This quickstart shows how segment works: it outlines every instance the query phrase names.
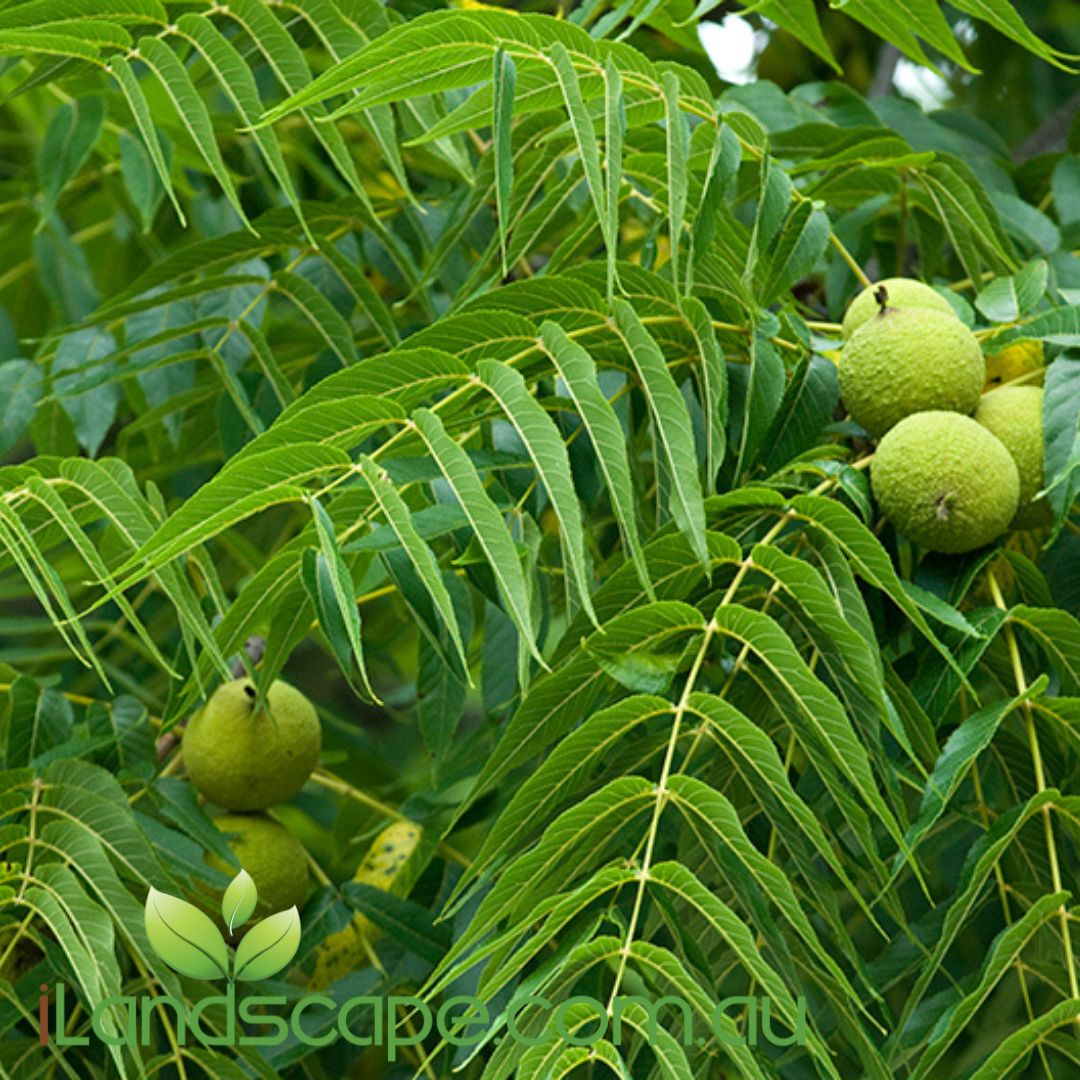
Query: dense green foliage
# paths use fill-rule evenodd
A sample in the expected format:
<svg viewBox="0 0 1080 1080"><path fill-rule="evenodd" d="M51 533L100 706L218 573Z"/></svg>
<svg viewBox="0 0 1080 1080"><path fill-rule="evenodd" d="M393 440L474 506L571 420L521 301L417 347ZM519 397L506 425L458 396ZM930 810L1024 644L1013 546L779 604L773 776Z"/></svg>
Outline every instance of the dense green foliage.
<svg viewBox="0 0 1080 1080"><path fill-rule="evenodd" d="M762 72L785 41L805 70L726 88L711 73L696 31L720 3L586 1L552 13L379 0L0 0L0 454L0 804L0 1074L15 1076L451 1076L778 1077L1064 1077L1080 1069L1077 911L1080 547L1074 504L1080 483L1080 149L1059 109L1072 89L1069 16L1054 5L1038 26L1007 0L848 0L819 19L812 0L743 3L771 36ZM323 733L320 769L276 816L305 844L314 880L295 964L266 982L267 992L299 996L326 940L363 914L365 959L323 991L338 1003L358 994L476 995L490 1005L490 1039L455 1051L431 1036L396 1062L352 1046L180 1047L169 1011L158 1013L147 1048L38 1045L38 988L65 984L71 1035L106 997L160 991L194 1002L215 990L162 964L143 927L149 887L200 903L225 889L235 858L185 776L176 732L221 680L248 667L263 694L282 675L318 706ZM1044 468L1054 520L964 556L928 556L879 519L867 478L873 445L840 406L835 359L845 306L869 279L897 274L931 282L992 356L1025 341L1045 349ZM542 1039L534 1048L500 1037L508 997L525 988L551 998L682 995L703 1019L725 997L766 994L782 1026L805 997L809 1033L803 1046L682 1044L680 1029L577 1049L528 1011L517 1021ZM929 112L839 70L892 49L942 70L965 108ZM421 843L389 871L349 882L373 835L400 818L423 826ZM1010 110L990 91L996 61L1036 90ZM1021 139L1045 120L1065 127L1015 163L1000 131Z"/></svg>

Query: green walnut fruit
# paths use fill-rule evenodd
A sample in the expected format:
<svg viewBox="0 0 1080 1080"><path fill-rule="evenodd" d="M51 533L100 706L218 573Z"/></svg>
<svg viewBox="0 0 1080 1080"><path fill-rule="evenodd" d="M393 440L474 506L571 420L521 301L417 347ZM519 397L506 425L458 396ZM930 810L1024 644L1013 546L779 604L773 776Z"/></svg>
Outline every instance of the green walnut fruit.
<svg viewBox="0 0 1080 1080"><path fill-rule="evenodd" d="M302 693L284 682L276 680L269 689L265 708L255 710L256 690L249 679L240 679L223 684L188 724L183 737L182 752L188 777L204 797L223 809L242 811L260 810L289 800L305 783L317 764L321 743L321 728L315 709Z"/></svg>
<svg viewBox="0 0 1080 1080"><path fill-rule="evenodd" d="M983 395L975 414L975 420L996 436L1013 457L1018 470L1020 483L1018 512L1012 524L1016 528L1028 528L1047 523L1051 515L1046 499L1035 500L1035 495L1043 488L1044 466L1043 422L1043 389L1037 386L1016 386L996 389Z"/></svg>
<svg viewBox="0 0 1080 1080"><path fill-rule="evenodd" d="M885 289L885 302L888 306L898 308L918 308L934 310L946 314L954 314L953 308L945 298L929 286L916 280L903 278L888 278L869 286L857 295L847 308L842 324L844 339L850 338L858 328L877 314L880 306L879 292Z"/></svg>
<svg viewBox="0 0 1080 1080"><path fill-rule="evenodd" d="M1001 441L973 419L954 412L932 411L914 414L898 422L880 442L871 465L872 489L881 511L900 533L932 552L961 553L984 546L1007 530L1019 503L1020 481L1016 463Z"/></svg>
<svg viewBox="0 0 1080 1080"><path fill-rule="evenodd" d="M230 814L213 818L214 823L221 832L227 835L227 841L241 866L253 879L258 896L256 914L262 916L302 906L308 890L308 869L304 848L285 827L262 814ZM207 863L232 877L236 870L216 855L207 855Z"/></svg>
<svg viewBox="0 0 1080 1080"><path fill-rule="evenodd" d="M945 409L970 415L977 407L985 378L985 363L976 337L954 315L926 308L884 308L859 328L843 348L839 371L840 389L846 407L853 419L875 437L881 436L904 417L919 412Z"/></svg>

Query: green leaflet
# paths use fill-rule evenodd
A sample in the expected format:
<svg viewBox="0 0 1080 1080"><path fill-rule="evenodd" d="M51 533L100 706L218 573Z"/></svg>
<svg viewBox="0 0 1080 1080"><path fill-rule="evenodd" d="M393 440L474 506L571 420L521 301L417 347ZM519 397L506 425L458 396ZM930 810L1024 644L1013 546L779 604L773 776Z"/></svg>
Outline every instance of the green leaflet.
<svg viewBox="0 0 1080 1080"><path fill-rule="evenodd" d="M742 150L738 137L730 125L724 124L718 130L712 141L709 160L703 183L699 202L694 212L691 231L693 264L688 267L687 292L693 283L692 274L699 258L711 249L717 230L717 222L727 190L741 160Z"/></svg>
<svg viewBox="0 0 1080 1080"><path fill-rule="evenodd" d="M378 431L398 427L405 419L405 412L391 400L380 396L365 394L348 394L334 399L312 402L305 408L297 407L284 414L266 431L245 445L233 462L279 448L300 444L316 444L349 451Z"/></svg>
<svg viewBox="0 0 1080 1080"><path fill-rule="evenodd" d="M1070 999L1057 1004L1004 1040L989 1056L972 1076L972 1080L988 1080L1007 1075L1022 1061L1031 1050L1057 1028L1073 1023L1080 1009L1080 999Z"/></svg>
<svg viewBox="0 0 1080 1080"><path fill-rule="evenodd" d="M1054 608L1036 608L1018 604L1008 613L1008 620L1023 628L1039 645L1061 681L1062 690L1067 694L1080 694L1080 622L1067 612Z"/></svg>
<svg viewBox="0 0 1080 1080"><path fill-rule="evenodd" d="M542 667L547 666L536 645L531 619L527 585L518 552L500 513L486 491L466 452L450 438L436 414L422 408L413 417L416 428L455 494L471 525L498 583L507 612L517 627L522 650L527 650Z"/></svg>
<svg viewBox="0 0 1080 1080"><path fill-rule="evenodd" d="M1062 60L1076 61L1076 56L1061 52L1036 36L1027 26L1013 4L1006 0L958 0L952 6L986 22L1000 32L1050 62L1063 67Z"/></svg>
<svg viewBox="0 0 1080 1080"><path fill-rule="evenodd" d="M607 292L609 303L614 295L619 235L619 211L623 174L623 159L626 124L626 109L623 91L623 82L613 56L609 54L606 61L605 77L604 171L606 183L605 201L607 210L606 231L608 288Z"/></svg>
<svg viewBox="0 0 1080 1080"><path fill-rule="evenodd" d="M493 78L494 91L493 114L493 149L496 176L495 189L503 275L507 275L506 241L508 232L508 210L513 184L513 158L511 140L511 126L513 117L516 71L513 60L500 48L495 52Z"/></svg>
<svg viewBox="0 0 1080 1080"><path fill-rule="evenodd" d="M857 1007L864 1008L861 997L850 983L840 966L823 945L812 925L801 901L786 874L756 849L746 836L734 806L721 794L695 778L683 774L671 778L670 787L677 807L694 833L701 838L706 847L729 849L754 886L773 903L797 935L829 971L844 997ZM718 700L701 694L691 699L694 711L714 724L718 714L728 720L736 712L728 706L725 710L715 708ZM746 721L748 731L752 726Z"/></svg>
<svg viewBox="0 0 1080 1080"><path fill-rule="evenodd" d="M304 499L303 483L328 474L338 473L350 466L349 458L341 451L311 443L297 444L255 455L226 467L150 537L117 573L121 589L131 586L120 575L139 567L136 580L154 572L177 556L251 515L270 506Z"/></svg>
<svg viewBox="0 0 1080 1080"><path fill-rule="evenodd" d="M896 1025L898 1030L903 1030L911 1015L922 999L927 987L937 973L943 960L975 903L992 870L1023 826L1046 807L1068 804L1074 814L1080 805L1076 799L1064 798L1056 789L1048 789L1015 806L998 818L970 849L965 859L956 889L946 911L938 938L922 965Z"/></svg>
<svg viewBox="0 0 1080 1080"><path fill-rule="evenodd" d="M770 427L781 405L785 381L784 365L777 349L763 330L754 327L751 343L750 364L744 393L743 409L736 428L738 435L738 449L734 467L734 476L742 481L756 462Z"/></svg>
<svg viewBox="0 0 1080 1080"><path fill-rule="evenodd" d="M365 456L360 459L361 473L369 486L383 515L428 593L454 644L463 672L468 672L468 661L450 596L444 583L436 557L415 528L411 512L387 477L369 457Z"/></svg>
<svg viewBox="0 0 1080 1080"><path fill-rule="evenodd" d="M670 485L668 507L677 525L686 534L702 562L708 564L704 536L705 522L701 487L690 421L685 404L658 346L632 307L624 301L617 299L613 305L616 323L641 381L655 426L656 437L662 451Z"/></svg>
<svg viewBox="0 0 1080 1080"><path fill-rule="evenodd" d="M296 212L306 233L307 227L295 188L277 136L272 130L253 128L262 111L262 106L255 80L249 68L235 48L210 20L203 16L187 13L177 19L177 27L200 51L211 68L224 92L228 94L244 123L253 129L252 134L268 167Z"/></svg>
<svg viewBox="0 0 1080 1080"><path fill-rule="evenodd" d="M680 299L680 306L696 342L700 360L700 381L702 388L702 405L705 415L704 422L706 438L705 490L711 490L718 471L723 462L726 448L726 430L728 418L728 376L724 357L719 347L707 308L695 296Z"/></svg>
<svg viewBox="0 0 1080 1080"><path fill-rule="evenodd" d="M1046 676L1041 676L1023 695L991 703L969 717L949 736L926 784L918 814L906 837L907 845L913 850L945 810L946 806L978 756L989 744L1002 720L1011 712L1032 698L1041 696L1047 685Z"/></svg>
<svg viewBox="0 0 1080 1080"><path fill-rule="evenodd" d="M275 290L289 297L303 315L324 339L327 346L335 355L343 368L349 366L358 360L349 325L317 289L299 275L282 271L274 275L273 282Z"/></svg>
<svg viewBox="0 0 1080 1080"><path fill-rule="evenodd" d="M824 780L866 847L866 854L876 861L876 851L858 813L847 798L843 785L850 784L908 857L906 843L896 818L879 793L865 749L855 734L840 703L828 688L813 675L781 628L769 617L735 604L720 607L712 619L718 631L748 645L768 670L784 698L789 698L807 726L799 736L807 754L818 763ZM837 779L829 779L834 771Z"/></svg>
<svg viewBox="0 0 1080 1080"><path fill-rule="evenodd" d="M971 1017L1016 960L1024 947L1046 922L1056 914L1072 895L1068 891L1042 897L1014 924L1001 932L990 946L976 987L940 1017L931 1034L930 1044L919 1057L917 1066L912 1074L914 1080L923 1080L959 1034L967 1020Z"/></svg>
<svg viewBox="0 0 1080 1080"><path fill-rule="evenodd" d="M871 919L869 909L833 851L823 828L810 809L791 786L774 745L768 737L737 709L719 697L696 692L688 699L688 710L707 722L715 739L728 755L737 771L757 793L757 797L778 828L788 833L793 829L802 834ZM809 873L809 860L803 859L803 864Z"/></svg>
<svg viewBox="0 0 1080 1080"><path fill-rule="evenodd" d="M743 969L768 992L778 1011L794 1029L796 1023L797 1004L778 974L762 957L754 941L754 936L750 927L700 881L691 870L676 861L654 865L649 872L649 883L670 891L701 914L710 928L726 941ZM839 1077L830 1061L828 1050L817 1033L809 1035L808 1043L830 1076Z"/></svg>
<svg viewBox="0 0 1080 1080"><path fill-rule="evenodd" d="M588 352L569 338L558 324L546 321L541 328L541 339L556 369L563 380L592 442L600 468L603 474L626 548L646 592L651 595L652 587L640 542L631 472L622 429L614 412L597 383L596 366Z"/></svg>
<svg viewBox="0 0 1080 1080"><path fill-rule="evenodd" d="M477 366L477 376L499 404L525 445L548 494L560 524L560 539L575 587L576 598L596 625L591 599L591 583L586 561L585 541L580 512L571 474L569 458L560 432L530 392L522 376L514 369L497 361L483 360Z"/></svg>
<svg viewBox="0 0 1080 1080"><path fill-rule="evenodd" d="M43 215L48 216L53 210L62 191L90 154L101 132L104 119L104 103L100 97L88 97L63 106L54 115L43 140L39 160L39 175L43 200Z"/></svg>
<svg viewBox="0 0 1080 1080"><path fill-rule="evenodd" d="M45 26L55 21L72 22L108 20L116 24L139 23L155 23L164 26L168 18L164 6L157 0L66 0L61 5L54 0L32 0L0 12L0 29L22 26L34 27Z"/></svg>
<svg viewBox="0 0 1080 1080"><path fill-rule="evenodd" d="M20 676L11 687L10 709L7 719L6 746L3 758L5 768L16 768L28 765L43 752L62 744L70 737L73 720L71 706L57 691L41 690L28 677Z"/></svg>
<svg viewBox="0 0 1080 1080"><path fill-rule="evenodd" d="M601 640L608 655L632 655L636 651L684 650L705 629L705 620L698 610L686 604L672 601L640 605L607 621L565 663L533 682L505 729L500 743L501 749L483 768L470 795L470 800L474 800L517 767L564 735L579 717L588 713L613 681L587 652L590 642Z"/></svg>
<svg viewBox="0 0 1080 1080"><path fill-rule="evenodd" d="M650 809L655 801L655 786L638 775L617 778L560 814L547 828L537 844L508 865L480 903L466 932L454 942L454 954L461 954L503 920L520 918L532 905L553 893L574 874L581 872L602 855L604 844L589 848L589 840L607 839Z"/></svg>
<svg viewBox="0 0 1080 1080"><path fill-rule="evenodd" d="M310 502L319 549L308 549L303 555L302 576L305 587L318 615L320 624L347 679L367 698L378 703L379 699L372 687L367 673L362 641L361 624L352 576L340 552L333 522L316 497L310 497Z"/></svg>
<svg viewBox="0 0 1080 1080"><path fill-rule="evenodd" d="M619 741L635 733L640 726L657 716L670 713L673 706L662 698L649 695L635 695L593 714L560 743L548 758L518 789L499 817L456 891L460 893L463 885L502 860L546 819L550 808L560 807L588 781L591 771L598 766Z"/></svg>
<svg viewBox="0 0 1080 1080"><path fill-rule="evenodd" d="M612 248L614 243L607 211L607 192L601 171L600 156L593 120L586 107L579 82L577 72L565 47L559 41L551 49L551 60L562 91L587 184L597 218L605 235L609 261L614 258Z"/></svg>
<svg viewBox="0 0 1080 1080"><path fill-rule="evenodd" d="M210 116L187 71L170 48L157 38L143 37L138 42L139 55L155 74L169 95L177 115L197 146L209 169L222 188L241 221L248 225L247 218L215 137Z"/></svg>
<svg viewBox="0 0 1080 1080"><path fill-rule="evenodd" d="M398 401L402 408L412 408L446 389L463 383L470 370L458 357L439 349L424 346L400 347L366 360L362 363L333 373L309 389L286 408L277 422L284 424L303 411L344 398L355 396L389 398Z"/></svg>
<svg viewBox="0 0 1080 1080"><path fill-rule="evenodd" d="M993 322L1010 323L1031 312L1045 294L1048 276L1048 265L1043 259L1037 259L1027 264L1017 274L994 279L975 296L975 304L981 313Z"/></svg>
<svg viewBox="0 0 1080 1080"><path fill-rule="evenodd" d="M844 6L845 12L894 44L916 62L931 66L917 39L916 35L968 71L974 70L966 59L935 0L915 0L901 12L895 9L873 3L869 0L849 0Z"/></svg>
<svg viewBox="0 0 1080 1080"><path fill-rule="evenodd" d="M114 57L109 68L116 78L132 112L148 153L160 180L173 205L181 224L186 225L186 219L171 181L169 167L146 99L128 61L122 57Z"/></svg>
<svg viewBox="0 0 1080 1080"><path fill-rule="evenodd" d="M685 119L679 107L679 81L672 71L664 71L661 81L664 98L668 196L669 212L669 234L672 279L677 282L681 280L679 270L684 221L687 203L689 138Z"/></svg>
<svg viewBox="0 0 1080 1080"><path fill-rule="evenodd" d="M831 230L830 222L826 212L809 201L799 201L792 206L766 260L759 267L759 279L762 283L759 298L765 305L772 302L812 271L825 250Z"/></svg>

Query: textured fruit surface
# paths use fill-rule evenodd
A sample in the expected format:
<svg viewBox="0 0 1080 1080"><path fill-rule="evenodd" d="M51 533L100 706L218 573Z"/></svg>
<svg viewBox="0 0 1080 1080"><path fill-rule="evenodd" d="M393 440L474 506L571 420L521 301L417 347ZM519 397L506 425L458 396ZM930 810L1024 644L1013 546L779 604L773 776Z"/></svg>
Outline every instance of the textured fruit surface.
<svg viewBox="0 0 1080 1080"><path fill-rule="evenodd" d="M986 359L986 390L1022 379L1025 386L1039 386L1043 383L1045 364L1045 356L1042 341L1029 341L1015 344L990 355Z"/></svg>
<svg viewBox="0 0 1080 1080"><path fill-rule="evenodd" d="M308 887L308 869L303 847L285 827L262 814L242 815L229 814L214 818L214 825L227 836L227 840L241 866L253 879L258 894L257 915L263 916L303 905ZM208 855L206 862L230 876L235 870L216 856Z"/></svg>
<svg viewBox="0 0 1080 1080"><path fill-rule="evenodd" d="M841 394L850 416L876 438L906 416L927 410L946 410L969 414L977 407L984 382L985 364L976 338L955 316L924 308L887 308L862 325L844 347L839 371Z"/></svg>
<svg viewBox="0 0 1080 1080"><path fill-rule="evenodd" d="M181 748L188 777L201 794L221 808L242 811L259 810L287 801L303 786L317 763L321 744L321 728L314 708L301 692L280 680L273 683L267 696L267 708L255 711L255 688L249 679L238 679L220 686L204 707L188 723Z"/></svg>
<svg viewBox="0 0 1080 1080"><path fill-rule="evenodd" d="M370 946L377 936L376 928L365 915L357 914L348 926L326 938L315 951L315 965L308 983L309 989L324 989L346 975L368 965L370 961ZM354 875L353 880L388 892L420 840L422 831L419 825L405 821L392 824L378 834Z"/></svg>
<svg viewBox="0 0 1080 1080"><path fill-rule="evenodd" d="M1018 527L1031 527L1046 522L1051 514L1045 500L1032 501L1043 485L1044 462L1043 427L1043 389L1035 386L1016 386L997 389L984 395L975 414L976 421L993 433L1010 453L1017 466L1020 481L1019 506L1014 525Z"/></svg>
<svg viewBox="0 0 1080 1080"><path fill-rule="evenodd" d="M880 442L871 465L872 488L879 507L889 521L910 540L932 551L959 554L985 545L1007 530L1017 508L1019 497L1019 472L1007 448L986 429L971 418L952 412L933 411L913 415L899 422Z"/></svg>
<svg viewBox="0 0 1080 1080"><path fill-rule="evenodd" d="M929 286L916 280L903 278L889 278L875 283L859 293L847 308L843 321L843 335L846 339L851 337L857 329L877 314L880 306L876 297L876 292L884 286L887 294L887 305L896 308L919 308L935 310L942 313L954 314L952 307L946 299Z"/></svg>

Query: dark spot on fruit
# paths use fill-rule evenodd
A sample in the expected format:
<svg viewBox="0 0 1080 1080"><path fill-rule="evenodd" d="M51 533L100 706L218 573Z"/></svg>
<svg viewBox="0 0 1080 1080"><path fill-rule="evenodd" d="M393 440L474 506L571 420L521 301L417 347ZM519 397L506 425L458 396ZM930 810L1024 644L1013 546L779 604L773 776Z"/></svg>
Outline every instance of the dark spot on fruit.
<svg viewBox="0 0 1080 1080"><path fill-rule="evenodd" d="M948 520L951 514L949 503L949 495L946 493L942 493L935 499L934 504L935 516L941 520Z"/></svg>

